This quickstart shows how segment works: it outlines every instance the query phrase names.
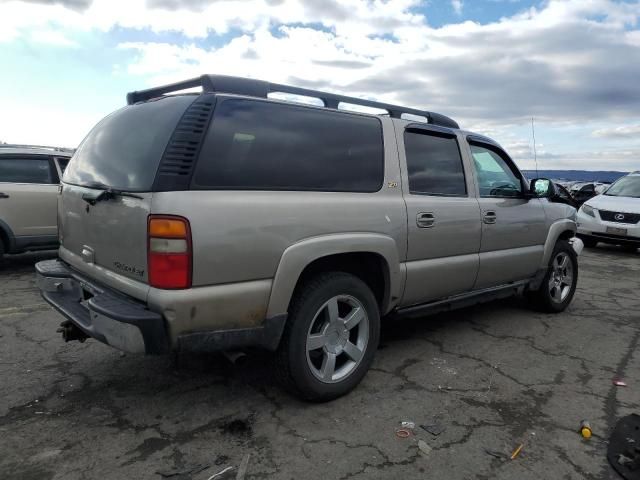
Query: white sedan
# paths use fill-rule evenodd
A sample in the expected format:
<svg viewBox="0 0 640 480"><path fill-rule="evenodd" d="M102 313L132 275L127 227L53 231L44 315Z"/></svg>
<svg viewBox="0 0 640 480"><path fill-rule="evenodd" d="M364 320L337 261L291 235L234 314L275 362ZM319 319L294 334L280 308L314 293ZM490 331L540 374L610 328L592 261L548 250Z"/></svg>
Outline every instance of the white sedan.
<svg viewBox="0 0 640 480"><path fill-rule="evenodd" d="M593 247L599 242L621 245L629 250L634 251L640 247L640 172L633 172L615 182L602 194L589 199L579 210L577 215L578 227L578 235L587 247Z"/></svg>

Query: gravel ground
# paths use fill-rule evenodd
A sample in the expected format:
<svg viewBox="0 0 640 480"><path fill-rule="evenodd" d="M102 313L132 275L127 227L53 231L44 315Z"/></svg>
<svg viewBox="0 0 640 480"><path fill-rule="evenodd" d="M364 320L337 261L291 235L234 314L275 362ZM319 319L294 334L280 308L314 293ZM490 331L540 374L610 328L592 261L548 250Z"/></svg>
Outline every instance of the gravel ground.
<svg viewBox="0 0 640 480"><path fill-rule="evenodd" d="M522 299L512 299L417 320L386 322L373 369L354 393L331 403L316 405L299 402L274 386L265 353L251 352L244 363L234 366L219 355L183 355L177 358L124 355L95 341L64 343L55 331L62 318L42 301L34 284L33 263L52 254L30 254L9 258L0 272L0 385L0 479L206 479L250 455L246 478L300 479L397 478L470 479L586 479L617 478L605 459L607 437L619 417L640 410L640 254L630 254L613 247L603 247L583 253L578 291L571 307L561 315L533 313ZM410 438L398 439L395 432L401 421L441 425L446 429L436 437L417 426ZM595 436L585 441L577 432L581 419L589 419ZM629 387L615 387L611 380L619 376L627 381ZM520 443L525 445L515 461L507 458ZM235 478L235 469L215 479Z"/></svg>

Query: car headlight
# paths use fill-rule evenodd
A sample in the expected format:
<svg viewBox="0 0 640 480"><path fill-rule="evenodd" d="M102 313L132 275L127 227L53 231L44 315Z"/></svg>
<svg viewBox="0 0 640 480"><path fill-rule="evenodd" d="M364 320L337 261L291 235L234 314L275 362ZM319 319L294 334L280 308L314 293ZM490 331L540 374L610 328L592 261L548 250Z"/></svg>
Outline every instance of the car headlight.
<svg viewBox="0 0 640 480"><path fill-rule="evenodd" d="M594 218L596 217L595 214L595 209L590 206L586 204L583 204L581 208L582 212Z"/></svg>

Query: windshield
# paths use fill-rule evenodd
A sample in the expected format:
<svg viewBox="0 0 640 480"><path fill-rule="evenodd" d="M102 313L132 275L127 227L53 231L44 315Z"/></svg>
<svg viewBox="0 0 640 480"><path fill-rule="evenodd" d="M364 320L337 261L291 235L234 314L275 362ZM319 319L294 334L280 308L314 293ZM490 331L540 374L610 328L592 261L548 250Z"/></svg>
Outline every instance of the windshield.
<svg viewBox="0 0 640 480"><path fill-rule="evenodd" d="M196 98L191 95L161 97L157 100L131 105L116 111L105 118L93 128L84 140L71 160L64 174L63 182L83 186L101 185L115 189L131 191L151 191L161 157L178 122L187 108Z"/></svg>
<svg viewBox="0 0 640 480"><path fill-rule="evenodd" d="M640 175L630 175L622 178L615 182L604 194L608 196L614 196L629 197L640 198Z"/></svg>

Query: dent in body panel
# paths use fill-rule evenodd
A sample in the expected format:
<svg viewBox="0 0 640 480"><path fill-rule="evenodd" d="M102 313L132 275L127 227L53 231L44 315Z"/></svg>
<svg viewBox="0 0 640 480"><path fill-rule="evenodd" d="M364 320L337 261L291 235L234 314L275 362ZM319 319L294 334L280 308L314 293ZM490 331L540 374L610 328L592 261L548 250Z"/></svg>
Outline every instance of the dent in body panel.
<svg viewBox="0 0 640 480"><path fill-rule="evenodd" d="M262 326L266 317L267 309L272 283L270 279L260 280L204 287L196 287L185 290L165 290L150 288L147 301L149 309L164 316L167 326L172 345L174 345L178 336L182 334L204 331L253 328Z"/></svg>

